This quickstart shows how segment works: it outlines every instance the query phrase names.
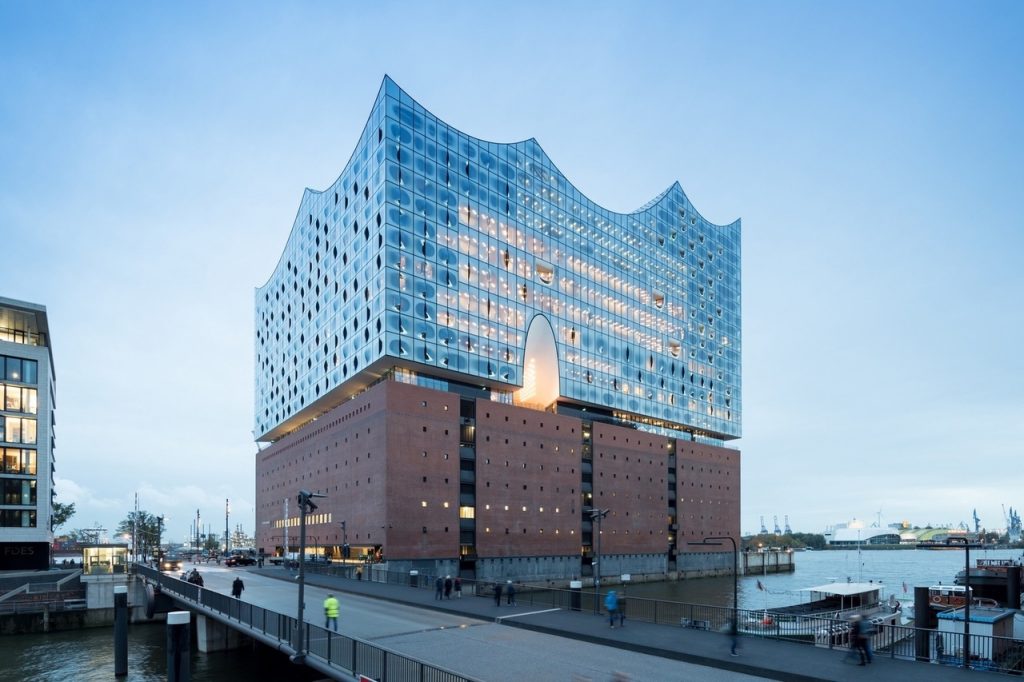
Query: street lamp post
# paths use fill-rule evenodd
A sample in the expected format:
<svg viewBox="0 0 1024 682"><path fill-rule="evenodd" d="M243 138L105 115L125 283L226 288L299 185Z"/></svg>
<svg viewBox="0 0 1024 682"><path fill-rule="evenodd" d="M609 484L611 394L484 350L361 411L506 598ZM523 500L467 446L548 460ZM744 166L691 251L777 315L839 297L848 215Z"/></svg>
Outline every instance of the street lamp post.
<svg viewBox="0 0 1024 682"><path fill-rule="evenodd" d="M298 609L296 647L296 653L291 659L294 663L299 664L303 663L305 658L304 645L304 575L306 528L306 515L318 508L311 498L327 497L323 494L313 493L301 489L298 494L298 501L300 508L300 533L298 591Z"/></svg>
<svg viewBox="0 0 1024 682"><path fill-rule="evenodd" d="M229 518L230 508L229 499L225 499L225 529L224 550L224 554L227 555L230 549L229 542Z"/></svg>
<svg viewBox="0 0 1024 682"><path fill-rule="evenodd" d="M711 536L705 538L700 542L691 542L687 544L692 545L720 546L724 540L728 540L732 544L734 557L733 586L733 604L731 630L733 638L733 652L735 655L736 639L738 631L738 547L735 539L730 536Z"/></svg>
<svg viewBox="0 0 1024 682"><path fill-rule="evenodd" d="M597 522L597 527L596 540L594 544L595 548L595 559L593 563L594 567L595 613L600 611L600 578L602 566L601 561L601 523L603 518L607 516L610 510L606 509L592 508L589 513L591 520Z"/></svg>
<svg viewBox="0 0 1024 682"><path fill-rule="evenodd" d="M970 583L970 556L969 552L971 547L983 547L983 545L977 544L972 544L967 537L952 537L947 540L948 543L959 544L963 544L965 551L965 576L964 580L965 590L964 627L964 643L963 647L964 659L963 667L966 669L970 668L970 609L972 598Z"/></svg>

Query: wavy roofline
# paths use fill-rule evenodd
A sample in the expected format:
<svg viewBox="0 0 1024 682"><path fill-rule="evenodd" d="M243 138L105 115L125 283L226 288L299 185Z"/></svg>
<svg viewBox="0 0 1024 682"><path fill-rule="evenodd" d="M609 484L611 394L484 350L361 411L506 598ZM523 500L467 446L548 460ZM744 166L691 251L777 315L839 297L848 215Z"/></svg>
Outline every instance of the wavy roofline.
<svg viewBox="0 0 1024 682"><path fill-rule="evenodd" d="M515 147L519 149L532 143L564 182L581 196L587 202L598 210L610 216L618 216L626 218L634 217L659 205L675 192L679 194L702 221L712 228L723 230L738 227L741 223L740 217L726 224L718 224L708 220L693 204L683 190L677 179L664 190L633 211L625 213L612 210L597 202L579 188L560 168L535 137L530 137L514 142L495 141L472 135L443 119L412 96L387 74L385 74L358 138L356 145L336 179L321 191L306 186L298 205L291 229L280 257L264 284L255 288L256 293L263 290L270 282L278 271L285 256L286 249L298 224L303 204L308 194L322 195L336 185L349 169L359 149L358 140L362 139L375 109L385 95L389 83L439 122L478 142Z"/></svg>

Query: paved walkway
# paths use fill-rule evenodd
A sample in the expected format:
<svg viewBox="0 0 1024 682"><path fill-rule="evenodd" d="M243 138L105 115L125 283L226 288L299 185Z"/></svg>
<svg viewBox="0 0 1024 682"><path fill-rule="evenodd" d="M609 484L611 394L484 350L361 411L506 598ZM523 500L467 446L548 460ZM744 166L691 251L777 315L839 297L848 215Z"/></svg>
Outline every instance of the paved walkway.
<svg viewBox="0 0 1024 682"><path fill-rule="evenodd" d="M625 627L609 628L606 619L590 612L578 612L534 606L495 606L492 597L478 597L465 593L461 599L435 600L433 588L416 588L309 573L305 576L307 584L378 599L485 620L494 620L502 624L622 649L770 679L801 681L888 680L917 681L978 679L983 673L924 663L900 660L877 656L871 666L861 667L846 658L846 650L831 650L800 643L745 637L741 639L740 656L730 656L730 638L723 634L627 620ZM265 576L294 581L295 572L277 568L250 569Z"/></svg>

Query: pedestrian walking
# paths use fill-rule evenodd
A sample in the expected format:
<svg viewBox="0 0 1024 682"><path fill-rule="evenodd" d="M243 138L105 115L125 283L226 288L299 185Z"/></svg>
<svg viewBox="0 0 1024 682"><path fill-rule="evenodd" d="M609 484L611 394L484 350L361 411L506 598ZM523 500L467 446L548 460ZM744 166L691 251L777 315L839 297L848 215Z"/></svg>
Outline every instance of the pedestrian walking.
<svg viewBox="0 0 1024 682"><path fill-rule="evenodd" d="M859 665L864 666L872 662L872 656L867 628L860 614L856 614L851 617L851 624L850 629L852 642L859 655L860 660Z"/></svg>
<svg viewBox="0 0 1024 682"><path fill-rule="evenodd" d="M444 599L450 599L453 583L452 579L450 575L446 575L444 582Z"/></svg>
<svg viewBox="0 0 1024 682"><path fill-rule="evenodd" d="M513 581L508 580L506 589L507 597L507 604L512 606L516 606L516 590Z"/></svg>
<svg viewBox="0 0 1024 682"><path fill-rule="evenodd" d="M615 591L610 589L605 598L605 608L608 614L610 628L615 628L614 622L618 606L618 599Z"/></svg>
<svg viewBox="0 0 1024 682"><path fill-rule="evenodd" d="M454 588L457 598L462 598L462 583L461 578L457 576L454 580Z"/></svg>
<svg viewBox="0 0 1024 682"><path fill-rule="evenodd" d="M325 629L329 628L333 625L334 632L338 632L338 628L337 624L339 612L339 600L332 594L328 594L328 595L324 602L325 624Z"/></svg>
<svg viewBox="0 0 1024 682"><path fill-rule="evenodd" d="M236 577L232 584L232 596L236 598L240 598L242 593L245 588L244 583L240 577Z"/></svg>
<svg viewBox="0 0 1024 682"><path fill-rule="evenodd" d="M442 577L438 576L435 581L435 600L439 600L443 598L444 581Z"/></svg>
<svg viewBox="0 0 1024 682"><path fill-rule="evenodd" d="M499 582L495 582L494 587L494 592L495 606L500 607L501 603L502 589L502 584Z"/></svg>

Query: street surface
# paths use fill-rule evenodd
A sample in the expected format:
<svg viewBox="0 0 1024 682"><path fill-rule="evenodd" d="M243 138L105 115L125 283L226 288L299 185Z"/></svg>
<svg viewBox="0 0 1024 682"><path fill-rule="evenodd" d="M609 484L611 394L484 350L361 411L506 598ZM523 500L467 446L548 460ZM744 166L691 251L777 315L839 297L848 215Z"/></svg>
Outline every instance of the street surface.
<svg viewBox="0 0 1024 682"><path fill-rule="evenodd" d="M715 668L702 666L502 625L493 622L399 604L335 591L340 603L339 632L432 664L489 682L520 682L524 680L609 682L614 672L625 672L631 682L701 681L716 682L766 679ZM246 585L241 599L293 617L297 614L297 585L240 568L198 564L206 588L229 595L234 577L241 576ZM305 591L305 621L324 626L322 604L329 590L307 585ZM503 617L513 617L511 608ZM466 595L463 599L480 599ZM186 563L186 571L194 566Z"/></svg>

